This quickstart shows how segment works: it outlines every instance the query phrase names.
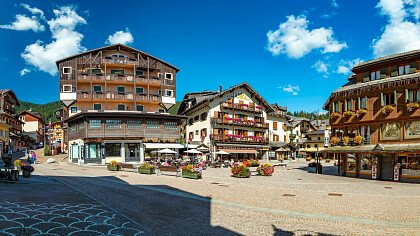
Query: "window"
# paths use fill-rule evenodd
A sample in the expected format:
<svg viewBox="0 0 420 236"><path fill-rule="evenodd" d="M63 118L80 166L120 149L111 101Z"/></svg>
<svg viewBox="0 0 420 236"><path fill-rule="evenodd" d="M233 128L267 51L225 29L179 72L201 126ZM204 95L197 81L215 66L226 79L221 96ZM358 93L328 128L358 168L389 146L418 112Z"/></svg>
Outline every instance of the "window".
<svg viewBox="0 0 420 236"><path fill-rule="evenodd" d="M123 86L118 86L117 88L117 92L120 93L125 93L125 87Z"/></svg>
<svg viewBox="0 0 420 236"><path fill-rule="evenodd" d="M201 121L205 121L207 118L207 113L205 112L206 113L202 113L201 116Z"/></svg>
<svg viewBox="0 0 420 236"><path fill-rule="evenodd" d="M84 130L84 122L80 122L78 125L78 129L79 131Z"/></svg>
<svg viewBox="0 0 420 236"><path fill-rule="evenodd" d="M158 109L158 112L161 113L165 113L165 110L163 109Z"/></svg>
<svg viewBox="0 0 420 236"><path fill-rule="evenodd" d="M347 154L347 166L346 171L350 172L354 172L356 169L356 158L355 154Z"/></svg>
<svg viewBox="0 0 420 236"><path fill-rule="evenodd" d="M195 135L198 135L199 133L199 131L197 129L195 132Z"/></svg>
<svg viewBox="0 0 420 236"><path fill-rule="evenodd" d="M94 85L93 87L93 91L96 92L102 92L102 86L100 85Z"/></svg>
<svg viewBox="0 0 420 236"><path fill-rule="evenodd" d="M381 92L381 106L391 105L395 105L396 103L396 101L397 95L395 91L393 94L382 94Z"/></svg>
<svg viewBox="0 0 420 236"><path fill-rule="evenodd" d="M131 129L134 128L140 128L141 123L140 120L127 120L127 124L126 122L127 128Z"/></svg>
<svg viewBox="0 0 420 236"><path fill-rule="evenodd" d="M73 106L74 107L70 107L70 112L73 113L77 113L78 109L77 107Z"/></svg>
<svg viewBox="0 0 420 236"><path fill-rule="evenodd" d="M121 144L117 143L106 143L105 146L105 153L107 157L117 157L121 156Z"/></svg>
<svg viewBox="0 0 420 236"><path fill-rule="evenodd" d="M101 128L101 120L100 120L94 119L96 120L89 120L89 128Z"/></svg>
<svg viewBox="0 0 420 236"><path fill-rule="evenodd" d="M177 129L177 123L175 122L164 122L164 128L167 129Z"/></svg>
<svg viewBox="0 0 420 236"><path fill-rule="evenodd" d="M139 94L143 94L144 92L144 88L140 87L136 87L136 93Z"/></svg>
<svg viewBox="0 0 420 236"><path fill-rule="evenodd" d="M169 97L172 97L173 95L173 90L170 90L166 89L165 91L165 95Z"/></svg>
<svg viewBox="0 0 420 236"><path fill-rule="evenodd" d="M163 79L163 74L162 73L158 73L158 75L157 73L158 79Z"/></svg>
<svg viewBox="0 0 420 236"><path fill-rule="evenodd" d="M353 111L353 100L346 100L346 111Z"/></svg>
<svg viewBox="0 0 420 236"><path fill-rule="evenodd" d="M200 135L202 139L206 137L207 135L207 129L205 128L201 130L201 134Z"/></svg>
<svg viewBox="0 0 420 236"><path fill-rule="evenodd" d="M192 132L190 132L188 138L190 140L192 140L194 137L194 133Z"/></svg>
<svg viewBox="0 0 420 236"><path fill-rule="evenodd" d="M101 110L102 109L102 105L100 104L93 104L93 110Z"/></svg>
<svg viewBox="0 0 420 236"><path fill-rule="evenodd" d="M159 121L155 120L147 120L146 123L146 127L150 129L159 129L160 127Z"/></svg>
<svg viewBox="0 0 420 236"><path fill-rule="evenodd" d="M403 66L399 66L398 71L398 75L402 75L406 74L404 75L410 74L410 65L401 65Z"/></svg>
<svg viewBox="0 0 420 236"><path fill-rule="evenodd" d="M124 70L118 69L112 69L111 72L111 74L122 74L122 75L126 72Z"/></svg>
<svg viewBox="0 0 420 236"><path fill-rule="evenodd" d="M333 105L333 112L339 113L340 111L340 107L341 103L337 101L338 102L333 102L332 107Z"/></svg>
<svg viewBox="0 0 420 236"><path fill-rule="evenodd" d="M198 115L194 117L194 122L198 121L199 119L199 115Z"/></svg>
<svg viewBox="0 0 420 236"><path fill-rule="evenodd" d="M63 67L63 74L71 74L72 70L72 68L70 67Z"/></svg>
<svg viewBox="0 0 420 236"><path fill-rule="evenodd" d="M173 74L171 73L165 73L165 78L169 80L172 80L173 78Z"/></svg>
<svg viewBox="0 0 420 236"><path fill-rule="evenodd" d="M118 104L117 106L117 110L123 111L127 109L126 108L124 104Z"/></svg>
<svg viewBox="0 0 420 236"><path fill-rule="evenodd" d="M136 72L136 76L144 76L144 71L140 69L137 69Z"/></svg>
<svg viewBox="0 0 420 236"><path fill-rule="evenodd" d="M193 119L191 118L188 120L188 124L191 125L193 124Z"/></svg>
<svg viewBox="0 0 420 236"><path fill-rule="evenodd" d="M361 97L363 98L358 98L358 109L367 109L367 98L365 97Z"/></svg>
<svg viewBox="0 0 420 236"><path fill-rule="evenodd" d="M121 128L122 122L121 120L112 119L110 120L106 120L106 128Z"/></svg>
<svg viewBox="0 0 420 236"><path fill-rule="evenodd" d="M144 106L142 105L136 105L136 110L139 111L144 111Z"/></svg>
<svg viewBox="0 0 420 236"><path fill-rule="evenodd" d="M311 148L311 144L310 146L308 143L307 148Z"/></svg>
<svg viewBox="0 0 420 236"><path fill-rule="evenodd" d="M406 100L407 104L409 102L420 102L420 89L414 90L408 90L407 88L406 93Z"/></svg>
<svg viewBox="0 0 420 236"><path fill-rule="evenodd" d="M360 173L370 174L372 169L372 156L369 154L360 154Z"/></svg>
<svg viewBox="0 0 420 236"><path fill-rule="evenodd" d="M380 76L381 74L379 70L377 71L371 72L370 81L371 79L371 81L380 79Z"/></svg>
<svg viewBox="0 0 420 236"><path fill-rule="evenodd" d="M72 92L72 85L63 85L63 92Z"/></svg>

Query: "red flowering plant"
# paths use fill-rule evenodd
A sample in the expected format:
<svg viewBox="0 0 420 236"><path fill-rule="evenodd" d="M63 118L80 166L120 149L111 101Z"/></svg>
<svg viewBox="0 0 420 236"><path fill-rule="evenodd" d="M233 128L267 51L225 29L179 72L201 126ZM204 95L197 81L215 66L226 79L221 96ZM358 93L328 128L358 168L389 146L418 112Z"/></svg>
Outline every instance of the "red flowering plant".
<svg viewBox="0 0 420 236"><path fill-rule="evenodd" d="M258 175L265 176L271 176L274 171L274 166L268 163L265 163L263 164L259 167L257 169Z"/></svg>
<svg viewBox="0 0 420 236"><path fill-rule="evenodd" d="M248 167L243 164L240 165L236 165L231 168L231 172L234 177L243 178L249 178L251 176L251 172L249 171Z"/></svg>
<svg viewBox="0 0 420 236"><path fill-rule="evenodd" d="M409 102L411 103L407 103L406 107L409 112L411 112L415 110L420 107L420 104L417 102Z"/></svg>
<svg viewBox="0 0 420 236"><path fill-rule="evenodd" d="M394 109L395 108L391 105L387 105L383 107L382 110L382 114L386 115L387 114L391 113Z"/></svg>
<svg viewBox="0 0 420 236"><path fill-rule="evenodd" d="M22 162L21 161L20 166L21 170L24 171L28 171L32 173L34 171L34 167L29 164L26 164Z"/></svg>
<svg viewBox="0 0 420 236"><path fill-rule="evenodd" d="M243 160L242 164L247 167L250 167L252 163L251 162L250 160Z"/></svg>

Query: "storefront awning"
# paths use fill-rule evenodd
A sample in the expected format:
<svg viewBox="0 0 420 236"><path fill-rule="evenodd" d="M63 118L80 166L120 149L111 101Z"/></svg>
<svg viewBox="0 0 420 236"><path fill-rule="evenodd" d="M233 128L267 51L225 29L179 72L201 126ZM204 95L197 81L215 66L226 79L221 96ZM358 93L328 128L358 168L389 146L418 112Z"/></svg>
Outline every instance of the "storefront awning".
<svg viewBox="0 0 420 236"><path fill-rule="evenodd" d="M375 153L389 153L410 152L420 152L420 144L378 144L376 145L372 145L350 146L338 146L330 147L324 150L325 152L330 153L352 153L365 152L370 153L368 152Z"/></svg>
<svg viewBox="0 0 420 236"><path fill-rule="evenodd" d="M219 149L219 151L222 150L231 154L241 153L250 154L257 154L258 152L254 149Z"/></svg>
<svg viewBox="0 0 420 236"><path fill-rule="evenodd" d="M172 143L144 143L146 149L163 149L167 148L171 149L172 148L176 148L181 149L186 147L182 144ZM189 147L193 145L188 145L188 148L191 148Z"/></svg>

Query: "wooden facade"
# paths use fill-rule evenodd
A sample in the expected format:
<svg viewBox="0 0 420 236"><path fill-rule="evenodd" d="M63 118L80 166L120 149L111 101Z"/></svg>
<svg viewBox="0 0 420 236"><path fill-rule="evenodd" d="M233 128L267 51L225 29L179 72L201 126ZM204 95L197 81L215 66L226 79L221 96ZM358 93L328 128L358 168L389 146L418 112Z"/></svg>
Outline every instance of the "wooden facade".
<svg viewBox="0 0 420 236"><path fill-rule="evenodd" d="M420 182L420 154L416 147L420 142L420 50L388 56L359 64L352 69L355 74L349 77L349 83L333 92L325 104L324 109L329 111L332 131L331 138L332 144L342 147L333 147L327 152L342 155L343 165L342 173L352 176L366 177L366 173L360 173L361 163L364 155L373 155L373 159L377 160L373 166L378 175L373 174L372 177L390 180L411 180L417 178ZM355 161L354 165L347 165L350 154ZM411 175L403 175L405 169L413 170ZM394 176L390 176L389 172L395 172ZM381 169L384 165L389 169ZM391 159L392 163L388 163Z"/></svg>

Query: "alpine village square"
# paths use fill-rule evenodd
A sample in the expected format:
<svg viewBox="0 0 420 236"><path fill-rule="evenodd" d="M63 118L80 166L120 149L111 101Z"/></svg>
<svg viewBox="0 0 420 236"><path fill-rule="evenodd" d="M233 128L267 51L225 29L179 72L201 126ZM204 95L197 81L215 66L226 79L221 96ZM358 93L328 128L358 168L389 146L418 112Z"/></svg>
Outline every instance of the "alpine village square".
<svg viewBox="0 0 420 236"><path fill-rule="evenodd" d="M218 1L214 2L128 1L112 5L108 1L20 2L5 0L0 18L0 30L4 47L0 60L5 73L0 82L0 235L327 235L420 235L420 0L376 0L371 2L332 0L314 3L310 1L254 2Z"/></svg>

